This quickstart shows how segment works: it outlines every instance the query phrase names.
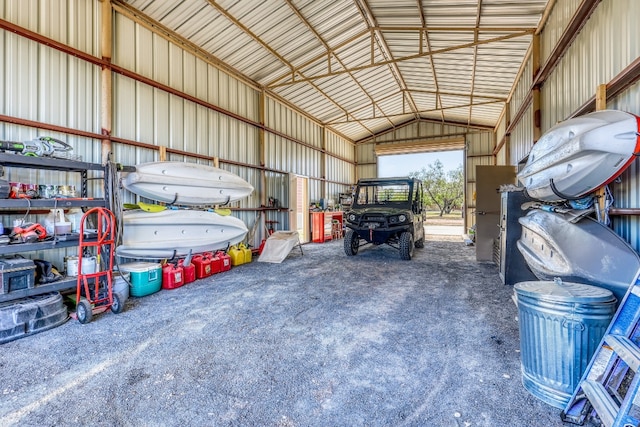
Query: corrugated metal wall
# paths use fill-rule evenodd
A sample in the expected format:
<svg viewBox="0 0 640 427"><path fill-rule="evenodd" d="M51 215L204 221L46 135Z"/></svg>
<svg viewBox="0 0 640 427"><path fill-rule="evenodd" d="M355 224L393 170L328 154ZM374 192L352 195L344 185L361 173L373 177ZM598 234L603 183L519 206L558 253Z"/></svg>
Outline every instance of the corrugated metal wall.
<svg viewBox="0 0 640 427"><path fill-rule="evenodd" d="M517 111L520 109L528 95L530 90L533 78L532 63L531 56L529 55L523 68L520 78L516 84L509 104L510 112L510 117L513 119Z"/></svg>
<svg viewBox="0 0 640 427"><path fill-rule="evenodd" d="M372 140L377 143L384 142L401 142L407 140L418 138L427 138L431 137L450 138L458 136L464 136L467 132L467 128L457 125L446 124L437 122L423 121L408 124L405 126L399 127L390 132L382 134Z"/></svg>
<svg viewBox="0 0 640 427"><path fill-rule="evenodd" d="M582 29L542 86L541 93L541 129L543 133L558 122L566 119L593 97L599 85L606 84L640 56L640 30L636 22L640 12L640 2L633 0L602 0ZM557 1L541 35L541 57L542 64L548 58L581 2L577 0ZM615 207L640 208L638 189L640 182L640 169L637 159L617 182L611 185L616 201ZM515 164L529 153L533 136L533 114L530 107L510 135L511 164ZM637 216L613 217L613 228L638 251L640 247L640 220ZM636 84L624 93L608 103L607 108L625 110L640 116L640 84ZM512 108L512 116L518 108L517 99L525 96L531 84L530 73L525 71L516 86Z"/></svg>
<svg viewBox="0 0 640 427"><path fill-rule="evenodd" d="M542 88L542 126L545 130L570 116L574 111L595 94L598 85L608 82L634 60L640 56L640 29L637 24L637 18L640 14L640 2L633 0L611 0L601 2L556 68Z"/></svg>
<svg viewBox="0 0 640 427"><path fill-rule="evenodd" d="M548 57L555 47L582 1L583 0L563 0L556 1L552 11L547 20L544 28L541 34L541 41L540 51L542 63Z"/></svg>
<svg viewBox="0 0 640 427"><path fill-rule="evenodd" d="M264 95L254 87L220 69L193 53L118 12L113 12L113 64L141 77L137 78L112 72L112 152L114 160L125 165L130 165L159 160L159 146L168 147L167 160L212 163L212 157L219 157L221 167L237 174L252 184L256 190L252 196L234 204L234 214L252 226L263 195L277 199L281 206L287 206L289 194L289 172L309 177L309 193L312 200L331 197L337 200L339 193L347 191L356 178L354 145L342 137L327 131L315 121ZM0 114L101 135L101 66L0 29L0 59L5 66L0 69ZM102 3L97 1L57 0L9 1L0 3L1 18L100 59ZM101 163L101 139L63 134L0 122L0 139L22 141L44 134L68 141L85 161ZM66 184L75 184L76 174L34 171L8 171L8 179L29 182L52 182L58 179ZM288 211L270 211L267 215L278 221L281 229L288 227ZM261 165L261 132L264 132L265 165ZM261 105L263 105L266 131L261 131ZM134 202L135 196L125 191L125 202ZM262 189L261 168L265 168L266 187ZM101 195L99 185L95 184L94 196ZM172 93L156 86L168 86Z"/></svg>
<svg viewBox="0 0 640 427"><path fill-rule="evenodd" d="M310 202L318 202L322 199L331 199L337 203L339 193L348 191L350 185L355 183L355 169L353 165L355 158L355 152L352 143L326 129L297 112L271 98L267 98L265 121L266 126L300 141L305 141L305 146L284 137L269 133L265 136L265 164L267 168L290 172L309 178L309 194ZM289 198L288 194L280 194L281 200L285 200Z"/></svg>
<svg viewBox="0 0 640 427"><path fill-rule="evenodd" d="M259 165L259 129L255 126L218 112L178 95L155 88L146 83L114 72L113 77L113 122L112 133L114 137L221 159L220 167L236 174L249 182L257 191L247 198L232 204L232 207L249 208L260 205L261 178L259 170L246 166L226 163L235 162L247 165ZM259 122L260 92L215 67L125 16L115 12L113 39L113 64L121 67L185 94L215 105L253 122ZM159 160L159 152L154 149L115 143L112 150L115 160L126 165L130 165ZM213 165L213 161L168 152L166 160L195 162ZM249 211L237 211L233 213L250 226L255 214ZM126 201L134 201L136 196L125 191Z"/></svg>
<svg viewBox="0 0 640 427"><path fill-rule="evenodd" d="M357 179L377 177L377 158L375 154L375 144L372 142L367 142L356 145L356 158L358 163L356 169Z"/></svg>
<svg viewBox="0 0 640 427"><path fill-rule="evenodd" d="M515 166L524 158L527 156L533 145L533 108L531 105L526 110L521 119L514 127L511 133L510 138L511 143L510 148L510 160L509 164Z"/></svg>
<svg viewBox="0 0 640 427"><path fill-rule="evenodd" d="M0 30L0 114L36 122L94 133L99 129L99 108L100 68L87 62L7 31ZM4 1L0 3L0 18L59 41L88 54L99 56L99 30L97 26L100 7L97 2L78 2L74 0L54 0L45 2ZM101 143L94 139L14 124L0 122L0 139L20 142L30 140L40 136L49 136L65 141L74 147L73 154L89 162L99 161L101 153ZM4 178L11 182L54 185L74 185L79 190L81 183L80 174L13 168L6 168ZM57 251L37 251L31 257L49 259L57 265L62 267L64 256L77 254L77 248L68 248ZM23 218L25 222L43 222L45 214L33 214L25 215L4 215L0 217L4 226L10 230L14 220ZM89 181L89 193L99 198L104 195L103 186L96 181ZM102 177L101 173L89 171L89 178Z"/></svg>
<svg viewBox="0 0 640 427"><path fill-rule="evenodd" d="M614 207L625 208L640 208L640 164L637 158L626 171L621 175L621 179L609 185L615 199ZM612 222L613 228L627 241L637 250L640 250L640 216L612 216ZM607 107L631 112L640 116L640 81L619 96Z"/></svg>

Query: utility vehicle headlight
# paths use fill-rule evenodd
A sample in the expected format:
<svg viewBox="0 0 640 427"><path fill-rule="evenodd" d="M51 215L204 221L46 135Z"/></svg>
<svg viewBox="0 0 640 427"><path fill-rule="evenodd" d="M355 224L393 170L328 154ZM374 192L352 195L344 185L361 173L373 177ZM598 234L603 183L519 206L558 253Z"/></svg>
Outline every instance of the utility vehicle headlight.
<svg viewBox="0 0 640 427"><path fill-rule="evenodd" d="M405 222L407 218L404 214L400 214L398 218L400 222Z"/></svg>
<svg viewBox="0 0 640 427"><path fill-rule="evenodd" d="M348 220L351 222L355 222L356 220L356 215L352 213L348 215Z"/></svg>

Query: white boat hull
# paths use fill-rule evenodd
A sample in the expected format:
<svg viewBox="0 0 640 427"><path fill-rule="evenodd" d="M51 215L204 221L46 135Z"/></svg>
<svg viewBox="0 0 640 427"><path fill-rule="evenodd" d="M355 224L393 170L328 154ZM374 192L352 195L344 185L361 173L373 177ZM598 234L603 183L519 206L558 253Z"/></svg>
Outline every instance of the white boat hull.
<svg viewBox="0 0 640 427"><path fill-rule="evenodd" d="M116 254L121 257L131 258L158 259L186 256L189 252L196 253L223 249L240 242L244 239L248 231L243 221L233 216L222 216L213 212L194 210L167 210L159 212L147 212L140 210L123 212L123 234L122 245L117 247Z"/></svg>
<svg viewBox="0 0 640 427"><path fill-rule="evenodd" d="M526 166L518 174L518 178L525 187L529 196L535 199L546 201L560 201L584 196L610 182L626 169L635 158L634 154L640 151L640 138L638 131L640 118L622 111L604 110L578 117L558 124L545 133L530 151Z"/></svg>
<svg viewBox="0 0 640 427"><path fill-rule="evenodd" d="M249 196L253 191L253 187L242 178L232 173L219 168L194 163L180 162L154 162L137 165L135 172L129 173L123 180L123 186L130 191L140 196L161 202L190 206L197 206L223 204L239 200Z"/></svg>

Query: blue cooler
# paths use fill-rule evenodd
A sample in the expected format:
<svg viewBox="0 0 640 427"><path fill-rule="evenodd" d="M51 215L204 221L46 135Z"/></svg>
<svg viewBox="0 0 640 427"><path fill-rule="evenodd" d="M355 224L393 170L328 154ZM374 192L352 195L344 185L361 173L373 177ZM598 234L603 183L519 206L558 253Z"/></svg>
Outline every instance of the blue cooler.
<svg viewBox="0 0 640 427"><path fill-rule="evenodd" d="M129 279L131 284L130 295L136 297L140 297L149 295L159 291L161 289L162 279L161 265L159 263L147 262L134 262L125 264L119 265L120 272L125 273L129 273Z"/></svg>

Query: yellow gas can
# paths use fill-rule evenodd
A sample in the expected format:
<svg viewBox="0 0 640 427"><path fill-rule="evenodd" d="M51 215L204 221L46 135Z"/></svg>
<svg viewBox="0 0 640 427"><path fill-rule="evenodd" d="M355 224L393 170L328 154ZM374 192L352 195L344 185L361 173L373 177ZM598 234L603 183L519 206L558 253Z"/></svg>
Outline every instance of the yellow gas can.
<svg viewBox="0 0 640 427"><path fill-rule="evenodd" d="M244 262L249 264L252 260L252 253L251 249L247 247L244 243L240 243L238 246L239 250L243 251L244 258Z"/></svg>
<svg viewBox="0 0 640 427"><path fill-rule="evenodd" d="M245 263L245 255L244 251L239 248L238 246L234 245L232 246L231 246L227 252L231 259L231 265L233 266L237 266L242 264Z"/></svg>

